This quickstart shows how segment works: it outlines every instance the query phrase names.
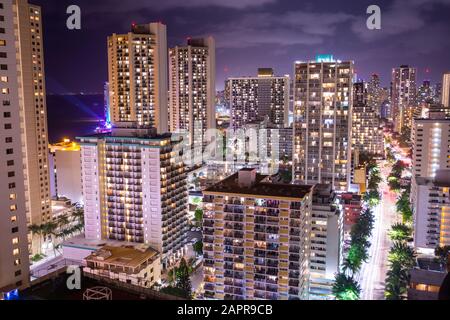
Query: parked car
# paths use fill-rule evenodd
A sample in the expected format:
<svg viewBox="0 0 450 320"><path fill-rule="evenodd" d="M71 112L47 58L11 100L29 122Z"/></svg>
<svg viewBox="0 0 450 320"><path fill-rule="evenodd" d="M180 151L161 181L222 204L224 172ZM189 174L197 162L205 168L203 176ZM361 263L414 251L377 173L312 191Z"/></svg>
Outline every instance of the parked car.
<svg viewBox="0 0 450 320"><path fill-rule="evenodd" d="M196 230L198 232L199 232L203 229L201 227L197 227Z"/></svg>
<svg viewBox="0 0 450 320"><path fill-rule="evenodd" d="M192 240L191 238L191 243L194 244L199 241L197 238L193 238Z"/></svg>
<svg viewBox="0 0 450 320"><path fill-rule="evenodd" d="M194 228L193 226L190 231L193 232L197 231L196 230L195 226Z"/></svg>

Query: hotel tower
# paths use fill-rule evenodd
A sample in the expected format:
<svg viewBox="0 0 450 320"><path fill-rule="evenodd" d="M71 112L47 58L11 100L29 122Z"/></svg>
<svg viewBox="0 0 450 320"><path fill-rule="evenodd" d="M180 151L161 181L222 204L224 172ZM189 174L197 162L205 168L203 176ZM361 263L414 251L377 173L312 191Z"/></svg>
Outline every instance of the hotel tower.
<svg viewBox="0 0 450 320"><path fill-rule="evenodd" d="M180 130L187 130L190 141L194 146L205 146L209 140L206 134L206 130L215 128L215 40L211 37L204 38L188 39L186 46L177 46L169 50L169 63L170 113L169 120L171 133Z"/></svg>
<svg viewBox="0 0 450 320"><path fill-rule="evenodd" d="M140 126L149 126L157 128L159 134L168 132L167 63L167 49L166 26L160 23L152 23L140 25L132 25L131 32L124 34L114 34L107 39L108 49L109 95L110 110L113 123L131 121L135 122Z"/></svg>
<svg viewBox="0 0 450 320"><path fill-rule="evenodd" d="M321 183L330 183L339 191L345 191L349 187L351 170L351 156L352 102L353 61L345 62L334 60L332 56L317 56L316 61L306 62L296 62L294 66L294 129L293 176L296 182L308 184Z"/></svg>
<svg viewBox="0 0 450 320"><path fill-rule="evenodd" d="M0 294L19 288L27 287L29 280L29 251L38 252L37 240L29 247L32 239L28 236L27 225L46 223L51 217L50 186L47 153L48 139L47 134L44 66L41 11L40 7L28 4L26 0L9 0L0 2L0 82L2 111L0 121L0 148L1 155L0 172L2 176L0 180L0 243Z"/></svg>

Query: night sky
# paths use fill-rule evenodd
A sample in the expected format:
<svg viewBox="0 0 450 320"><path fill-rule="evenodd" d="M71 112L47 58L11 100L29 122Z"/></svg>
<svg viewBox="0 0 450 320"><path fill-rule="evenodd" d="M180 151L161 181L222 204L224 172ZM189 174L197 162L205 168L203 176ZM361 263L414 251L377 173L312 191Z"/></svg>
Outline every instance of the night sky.
<svg viewBox="0 0 450 320"><path fill-rule="evenodd" d="M257 67L274 67L276 74L292 74L294 60L311 60L318 54L332 54L340 60L354 60L359 78L367 79L371 73L379 73L385 86L389 84L391 68L403 64L408 64L419 68L418 82L427 79L440 82L443 72L450 70L450 0L328 0L162 0L68 0L30 0L30 2L41 5L44 13L44 34L47 88L48 93L87 92L102 92L103 83L107 78L107 62L106 37L111 34L128 32L132 23L144 23L160 21L167 25L168 47L185 43L187 37L210 35L216 37L217 88L221 89L226 78L232 76L255 75ZM382 29L370 31L366 27L366 8L372 4L380 5L382 12ZM80 5L82 13L82 29L70 31L66 27L66 8L72 4Z"/></svg>

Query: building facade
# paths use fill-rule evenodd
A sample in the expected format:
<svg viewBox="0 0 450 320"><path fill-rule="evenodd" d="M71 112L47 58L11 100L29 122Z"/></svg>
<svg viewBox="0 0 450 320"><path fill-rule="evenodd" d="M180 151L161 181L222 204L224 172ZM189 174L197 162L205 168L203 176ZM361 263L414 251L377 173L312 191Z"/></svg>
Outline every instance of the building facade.
<svg viewBox="0 0 450 320"><path fill-rule="evenodd" d="M81 167L80 163L81 159L80 154L81 156L80 146L75 142L68 140L66 140L60 143L49 145L51 164L53 165L52 169L54 185L54 196L58 198L63 197L70 199L72 203L77 203L82 204L83 202L82 190Z"/></svg>
<svg viewBox="0 0 450 320"><path fill-rule="evenodd" d="M109 134L78 138L81 146L81 166L84 207L85 213L85 234L87 239L107 239L147 244L161 253L162 264L166 267L177 260L184 253L187 227L187 185L185 168L176 148L177 143L171 141L170 134L158 135L151 129L137 129L135 125L128 127L120 124Z"/></svg>
<svg viewBox="0 0 450 320"><path fill-rule="evenodd" d="M353 83L354 95L352 117L352 137L353 135L352 143L353 147L358 149L360 153L364 153L379 156L384 156L384 140L382 128L381 129L379 116L373 107L374 103L369 104L366 86L364 82Z"/></svg>
<svg viewBox="0 0 450 320"><path fill-rule="evenodd" d="M264 181L268 177L257 174L255 169L243 169L204 191L203 249L204 253L204 284L205 296L216 299L250 300L255 299L283 300L292 299L308 299L309 247L309 234L312 199L312 186L280 185Z"/></svg>
<svg viewBox="0 0 450 320"><path fill-rule="evenodd" d="M444 114L439 112L435 114L430 114L431 118L426 118L414 119L413 123L412 138L412 146L413 151L412 160L413 177L417 176L434 178L438 169L450 169L450 150L448 141L450 137L450 119L446 119Z"/></svg>
<svg viewBox="0 0 450 320"><path fill-rule="evenodd" d="M412 185L411 192L411 202L414 220L414 244L416 248L433 250L438 246L446 246L450 244L450 170L439 170L435 178L416 177Z"/></svg>
<svg viewBox="0 0 450 320"><path fill-rule="evenodd" d="M187 39L187 46L178 46L169 50L169 83L170 93L169 97L170 101L169 105L170 111L170 131L175 132L180 130L184 130L188 132L190 142L195 146L201 145L205 146L209 140L206 134L206 129L215 129L215 40L211 37L200 39Z"/></svg>
<svg viewBox="0 0 450 320"><path fill-rule="evenodd" d="M445 108L450 108L450 72L446 72L445 74L444 72L441 90L441 105L442 103Z"/></svg>
<svg viewBox="0 0 450 320"><path fill-rule="evenodd" d="M228 104L230 108L230 128L235 129L241 128L247 124L262 121L267 118L271 123L280 128L288 127L288 122L290 83L289 76L278 77L273 74L273 70L269 68L259 68L257 77L251 77L229 78L226 82Z"/></svg>
<svg viewBox="0 0 450 320"><path fill-rule="evenodd" d="M417 92L416 83L417 69L403 64L402 66L392 69L392 77L391 104L392 102L391 110L392 114L391 117L394 122L394 130L399 133L402 133L406 130L411 128L412 115L417 104L416 97Z"/></svg>
<svg viewBox="0 0 450 320"><path fill-rule="evenodd" d="M110 110L113 123L129 121L135 122L139 125L151 126L157 128L159 134L168 132L168 101L167 94L168 90L167 57L167 45L166 26L160 23L151 23L143 25L133 25L131 32L124 34L114 34L108 37L107 43L108 47L109 97Z"/></svg>
<svg viewBox="0 0 450 320"><path fill-rule="evenodd" d="M308 184L315 183L332 183L337 190L345 191L349 187L351 175L352 106L353 102L352 96L353 62L349 61L345 62L336 61L332 58L326 59L319 57L314 62L296 62L294 66L295 77L294 82L295 93L294 116L294 135L293 176L295 181Z"/></svg>
<svg viewBox="0 0 450 320"><path fill-rule="evenodd" d="M332 292L335 276L339 271L343 253L343 217L342 213L339 209L338 200L330 185L314 185L312 208L310 242L310 262L309 299L325 300L334 299Z"/></svg>
<svg viewBox="0 0 450 320"><path fill-rule="evenodd" d="M385 93L380 83L380 79L378 74L372 74L370 79L367 84L367 101L368 107L374 110L376 116L380 117L381 115L381 106L382 104L386 98Z"/></svg>
<svg viewBox="0 0 450 320"><path fill-rule="evenodd" d="M1 176L0 187L0 300L9 293L27 287L29 283L29 253L27 224L31 222L29 203L29 184L26 180L28 166L24 170L24 159L27 159L26 140L24 117L24 96L26 87L28 100L28 90L33 90L31 76L31 54L30 44L25 40L30 34L30 17L38 17L37 21L40 26L40 15L34 15L38 7L28 5L25 1L9 1L1 1L0 12L0 28L4 31L0 35L0 82L2 113L0 119L0 149L1 154L0 169ZM41 108L34 109L34 100L28 101L27 110L35 116L37 110L39 119ZM21 43L16 37L23 32L25 39ZM37 202L41 215L40 198ZM18 75L25 70L27 75ZM43 204L45 209L46 204L45 199ZM21 49L21 45L27 46ZM27 58L25 52L30 55ZM40 100L39 94L36 99ZM26 70L25 65L30 68Z"/></svg>

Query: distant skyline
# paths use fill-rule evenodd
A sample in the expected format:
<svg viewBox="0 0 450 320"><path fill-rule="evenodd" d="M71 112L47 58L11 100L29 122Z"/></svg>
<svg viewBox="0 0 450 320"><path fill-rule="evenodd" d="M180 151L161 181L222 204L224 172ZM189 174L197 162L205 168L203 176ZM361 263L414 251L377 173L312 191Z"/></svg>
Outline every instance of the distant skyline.
<svg viewBox="0 0 450 320"><path fill-rule="evenodd" d="M432 83L441 82L443 73L450 70L450 42L448 38L450 30L450 0L424 0L340 1L310 0L300 1L278 0L168 0L162 1L150 0L110 1L66 0L31 0L42 7L44 16L43 20L47 85L47 93L90 92L103 92L103 83L107 78L107 60L106 39L109 34L128 32L132 23L144 23L160 21L167 25L168 47L184 44L187 37L211 35L216 38L217 50L217 89L223 89L226 77L256 75L258 67L272 67L277 75L292 74L295 60L312 60L318 54L332 54L339 60L354 60L358 78L368 79L372 73L379 73L383 86L388 86L392 68L404 64L418 68L418 86L425 79L430 79ZM366 27L366 8L373 3L379 5L382 11L382 29L370 31ZM73 4L80 6L82 13L82 30L69 31L66 27L66 8Z"/></svg>

